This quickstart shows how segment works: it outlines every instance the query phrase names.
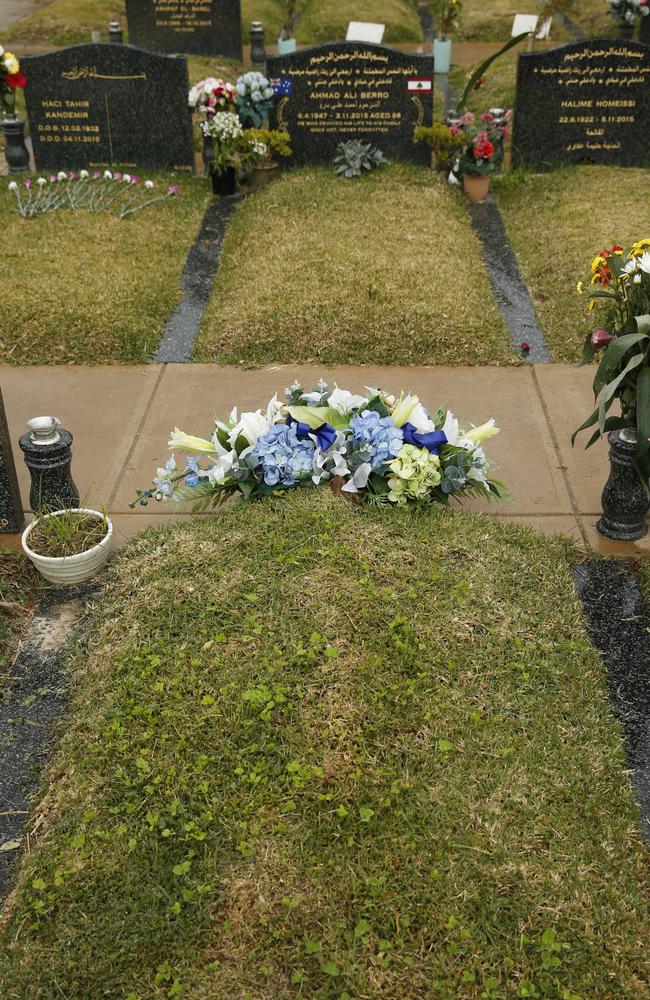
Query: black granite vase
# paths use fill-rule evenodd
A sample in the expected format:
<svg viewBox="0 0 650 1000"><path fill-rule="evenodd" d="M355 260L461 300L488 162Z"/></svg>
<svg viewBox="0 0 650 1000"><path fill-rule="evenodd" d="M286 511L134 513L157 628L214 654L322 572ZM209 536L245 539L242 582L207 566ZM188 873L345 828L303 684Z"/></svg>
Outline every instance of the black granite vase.
<svg viewBox="0 0 650 1000"><path fill-rule="evenodd" d="M634 35L635 25L625 24L619 24L619 36L628 40L632 40Z"/></svg>
<svg viewBox="0 0 650 1000"><path fill-rule="evenodd" d="M14 116L10 116L0 122L5 139L5 157L11 173L27 172L29 168L29 153L25 142L24 133L25 121Z"/></svg>
<svg viewBox="0 0 650 1000"><path fill-rule="evenodd" d="M650 505L646 489L641 479L635 459L636 447L636 430L626 428L621 431L613 431L607 436L610 447L609 457L611 466L610 474L602 494L603 515L597 523L597 530L604 536L621 541L634 541L644 536L648 530L645 520Z"/></svg>
<svg viewBox="0 0 650 1000"><path fill-rule="evenodd" d="M214 170L211 171L211 178L212 188L214 195L225 197L234 195L236 193L237 183L236 171L234 167L228 167L219 174Z"/></svg>

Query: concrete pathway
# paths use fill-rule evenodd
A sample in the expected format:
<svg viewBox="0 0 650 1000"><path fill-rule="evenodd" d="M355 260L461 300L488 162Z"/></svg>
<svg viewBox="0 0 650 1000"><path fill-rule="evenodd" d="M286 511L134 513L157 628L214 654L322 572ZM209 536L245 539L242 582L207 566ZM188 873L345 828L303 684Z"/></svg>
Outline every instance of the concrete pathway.
<svg viewBox="0 0 650 1000"><path fill-rule="evenodd" d="M48 0L0 0L0 30L4 30L12 23L27 16L39 7L45 4Z"/></svg>
<svg viewBox="0 0 650 1000"><path fill-rule="evenodd" d="M502 504L468 503L467 508L526 523L548 534L565 534L590 552L628 557L650 556L650 537L634 544L617 544L602 538L594 528L600 513L600 494L608 473L607 445L601 442L585 453L581 444L572 450L569 436L591 410L593 370L561 365L506 367L389 367L273 365L250 371L211 365L153 364L145 366L69 367L0 367L0 380L13 442L24 432L26 419L43 414L58 416L74 436L73 474L84 503L107 508L115 524L116 546L146 526L198 516L163 503L128 509L138 487L145 488L167 454L168 435L175 425L190 433L208 435L215 415L226 415L233 405L254 410L297 378L310 388L320 376L356 391L367 385L416 391L428 407L448 406L466 421L479 423L494 415L502 432L490 442L489 452L499 468L497 474L509 487L510 497ZM23 500L26 506L30 479L16 444L16 458ZM4 535L0 541L17 548L19 536Z"/></svg>

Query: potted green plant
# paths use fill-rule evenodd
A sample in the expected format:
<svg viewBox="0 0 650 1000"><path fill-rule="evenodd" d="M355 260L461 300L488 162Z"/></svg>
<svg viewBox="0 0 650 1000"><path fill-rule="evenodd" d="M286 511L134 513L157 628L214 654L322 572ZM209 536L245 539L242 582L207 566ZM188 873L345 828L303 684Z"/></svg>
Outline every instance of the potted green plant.
<svg viewBox="0 0 650 1000"><path fill-rule="evenodd" d="M490 177L503 163L503 142L508 133L511 112L507 111L499 120L490 112L486 112L478 117L472 112L466 112L450 125L451 134L461 139L460 154L453 173L462 178L463 188L469 200L473 202L481 201L488 195Z"/></svg>
<svg viewBox="0 0 650 1000"><path fill-rule="evenodd" d="M453 168L457 158L459 149L464 144L461 136L452 132L450 127L442 123L436 122L431 126L414 126L414 143L425 142L432 151L432 164L433 168L447 175Z"/></svg>
<svg viewBox="0 0 650 1000"><path fill-rule="evenodd" d="M101 569L108 557L113 528L111 521L104 513L87 508L71 508L37 515L23 533L21 541L24 552L45 579L60 586L76 584L91 578Z"/></svg>
<svg viewBox="0 0 650 1000"><path fill-rule="evenodd" d="M249 160L250 170L249 191L257 190L269 181L280 165L275 157L289 157L292 152L289 133L280 130L258 129L248 129L245 134L245 140L248 145L248 152L243 155Z"/></svg>
<svg viewBox="0 0 650 1000"><path fill-rule="evenodd" d="M277 54L282 55L289 54L295 51L297 43L294 34L295 23L297 16L298 0L286 0L286 19L282 28L277 44Z"/></svg>
<svg viewBox="0 0 650 1000"><path fill-rule="evenodd" d="M601 251L591 264L591 290L588 295L590 312L599 306L604 306L604 318L599 328L587 335L580 364L587 364L600 354L600 361L592 384L597 407L572 436L572 444L581 431L595 427L586 447L590 447L602 436L607 435L611 450L612 471L603 493L603 515L597 526L600 533L621 540L635 540L646 533L645 516L648 509L648 484L650 480L650 238L635 242L628 251L618 244ZM620 405L620 416L607 416L615 401ZM585 295L583 283L578 281L578 294Z"/></svg>
<svg viewBox="0 0 650 1000"><path fill-rule="evenodd" d="M434 67L434 72L445 74L449 72L451 61L452 42L449 36L451 32L458 29L458 20L462 5L461 0L441 0L438 11L438 20L439 32L436 36L433 43Z"/></svg>

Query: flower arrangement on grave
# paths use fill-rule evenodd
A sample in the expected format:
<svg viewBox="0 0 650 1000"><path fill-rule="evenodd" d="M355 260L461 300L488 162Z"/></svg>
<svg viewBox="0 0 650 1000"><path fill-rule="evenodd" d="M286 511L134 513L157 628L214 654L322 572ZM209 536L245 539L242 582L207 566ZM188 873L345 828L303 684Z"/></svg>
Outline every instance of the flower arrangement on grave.
<svg viewBox="0 0 650 1000"><path fill-rule="evenodd" d="M638 431L636 458L642 476L647 483L650 472L650 239L642 239L626 250L620 244L603 249L593 261L591 267L590 291L586 292L584 282L578 282L577 293L587 297L590 312L603 306L603 319L599 328L587 335L580 364L584 366L600 355L600 360L593 383L594 397L598 404L590 416L573 435L572 443L582 430L597 427L585 447L591 447L603 434L626 428ZM616 399L620 403L621 416L606 416Z"/></svg>
<svg viewBox="0 0 650 1000"><path fill-rule="evenodd" d="M252 127L260 128L263 124L273 103L273 90L268 79L262 74L256 71L250 71L238 77L235 87L236 93L236 104L237 112L242 123L250 123Z"/></svg>
<svg viewBox="0 0 650 1000"><path fill-rule="evenodd" d="M458 150L463 144L462 135L457 131L453 133L449 126L439 122L434 122L432 126L415 126L413 139L414 143L425 142L433 153L435 169L447 174L451 171L458 157Z"/></svg>
<svg viewBox="0 0 650 1000"><path fill-rule="evenodd" d="M285 390L286 403L274 395L264 410L240 413L235 408L225 422L217 420L210 438L193 437L175 428L168 445L187 454L179 466L174 455L158 470L151 488L139 491L131 506L146 505L149 499L194 502L194 510L217 506L230 497L257 498L294 488L311 487L328 482L334 491L377 505L429 505L473 495L494 499L504 495L503 485L491 477L483 443L499 432L493 419L476 428L464 429L450 411L439 410L431 417L415 395L403 392L399 397L369 387L365 396L335 387L332 391L322 379L315 390L306 392L298 382Z"/></svg>
<svg viewBox="0 0 650 1000"><path fill-rule="evenodd" d="M289 133L281 130L259 129L248 129L244 137L250 145L254 145L254 157L253 166L257 168L263 168L274 164L274 157L289 157L292 152Z"/></svg>
<svg viewBox="0 0 650 1000"><path fill-rule="evenodd" d="M79 171L61 172L48 177L25 178L20 185L16 180L9 181L8 190L15 196L16 204L14 210L24 218L30 218L60 209L85 210L93 214L110 211L123 219L155 204L159 204L178 195L178 187L173 184L157 190L153 180L142 180L139 176L110 170L90 172L83 169Z"/></svg>
<svg viewBox="0 0 650 1000"><path fill-rule="evenodd" d="M217 111L200 125L204 138L211 141L214 154L214 158L209 164L211 173L221 175L230 169L236 169L241 161L241 142L243 131L238 115L233 111Z"/></svg>
<svg viewBox="0 0 650 1000"><path fill-rule="evenodd" d="M19 60L13 53L6 51L0 44L0 101L3 113L9 116L15 115L16 91L24 88L27 82L25 76L21 73Z"/></svg>
<svg viewBox="0 0 650 1000"><path fill-rule="evenodd" d="M616 24L625 27L633 27L640 18L647 17L650 13L650 5L649 0L606 0L609 9L608 12Z"/></svg>
<svg viewBox="0 0 650 1000"><path fill-rule="evenodd" d="M194 85L189 91L188 102L192 111L201 113L208 119L220 112L235 112L237 94L234 85L217 78L209 77Z"/></svg>
<svg viewBox="0 0 650 1000"><path fill-rule="evenodd" d="M477 117L473 112L466 112L450 125L450 133L461 140L461 152L454 170L457 176L467 175L481 177L494 173L502 165L504 152L504 140L508 134L512 111L506 111L502 119L498 119L490 112L486 112Z"/></svg>

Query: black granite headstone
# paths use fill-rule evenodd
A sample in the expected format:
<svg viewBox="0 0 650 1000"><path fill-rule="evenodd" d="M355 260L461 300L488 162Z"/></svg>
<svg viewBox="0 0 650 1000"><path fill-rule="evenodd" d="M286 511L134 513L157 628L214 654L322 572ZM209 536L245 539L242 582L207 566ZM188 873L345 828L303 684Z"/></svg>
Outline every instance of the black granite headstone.
<svg viewBox="0 0 650 1000"><path fill-rule="evenodd" d="M290 133L293 152L289 164L330 163L340 142L353 139L369 142L378 147L388 158L426 164L430 163L430 152L425 144L413 144L414 125L431 125L433 108L433 56L409 54L379 45L355 42L340 42L310 48L288 55L267 59L267 73L275 92L274 107L270 114L271 127L285 129Z"/></svg>
<svg viewBox="0 0 650 1000"><path fill-rule="evenodd" d="M242 61L242 40L240 0L125 0L130 42L153 51L170 53L179 52L195 55L219 55Z"/></svg>
<svg viewBox="0 0 650 1000"><path fill-rule="evenodd" d="M66 48L43 55L22 58L27 78L25 97L37 170L50 170L104 167L163 169L192 172L194 165L191 113L187 101L189 86L187 64L184 58L152 54L129 45L89 44Z"/></svg>
<svg viewBox="0 0 650 1000"><path fill-rule="evenodd" d="M513 163L535 169L547 169L555 165L584 162L625 166L650 166L650 47L626 40L601 38L576 42L542 52L523 53L519 56L513 138Z"/></svg>
<svg viewBox="0 0 650 1000"><path fill-rule="evenodd" d="M24 523L24 518L22 505L16 473L14 459L1 390L0 391L0 533L16 533L22 530Z"/></svg>

